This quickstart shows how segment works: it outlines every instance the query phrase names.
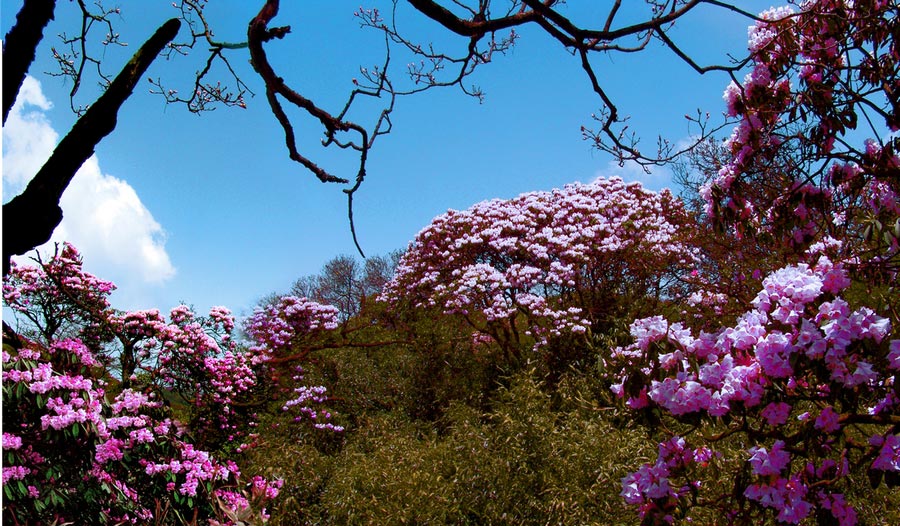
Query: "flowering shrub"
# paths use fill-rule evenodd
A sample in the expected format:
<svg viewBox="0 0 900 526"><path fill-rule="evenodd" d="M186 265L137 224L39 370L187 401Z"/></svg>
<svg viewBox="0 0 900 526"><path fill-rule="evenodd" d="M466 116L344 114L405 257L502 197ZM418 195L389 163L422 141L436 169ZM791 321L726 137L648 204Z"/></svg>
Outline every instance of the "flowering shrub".
<svg viewBox="0 0 900 526"><path fill-rule="evenodd" d="M215 306L207 317L200 317L184 305L171 310L168 321L156 310L118 312L111 308L107 299L114 286L84 272L79 253L67 243L47 262L34 267L14 265L3 288L4 299L19 319L22 337L4 324L3 377L3 466L4 513L22 523L49 523L73 520L96 523L185 523L207 518L220 525L265 518L265 507L278 493L280 482L254 477L249 494L239 488L240 470L232 460L220 461L204 447L212 446L226 452L241 451L254 443L255 414L246 412L260 383L269 380L263 363L273 348L261 340L248 352L233 340L234 318L227 309ZM300 387L284 409L296 407L321 428L340 430L308 406L324 401L323 388ZM264 316L254 318L253 326L273 337L276 324L281 330L314 331L316 327L298 324L294 308L277 311L288 316L269 324ZM183 402L188 418L184 424L174 417L170 402ZM120 378L114 378L111 365L118 353Z"/></svg>
<svg viewBox="0 0 900 526"><path fill-rule="evenodd" d="M330 412L316 410L313 405L320 405L327 400L325 387L301 385L303 378L302 366L297 365L287 374L280 370L281 365L294 363L306 359L309 349L303 347L319 336L338 327L338 309L330 305L323 305L305 298L292 296L283 296L270 305L258 308L245 322L244 329L253 344L249 347L252 362L266 372L268 378L278 385L287 384L281 387L281 391L289 396L280 409L285 412L296 411L295 422L307 420L316 428L339 432L343 431L343 427L332 424ZM285 376L289 376L290 382L280 381Z"/></svg>
<svg viewBox="0 0 900 526"><path fill-rule="evenodd" d="M99 326L100 320L92 314L110 310L108 296L116 289L113 284L81 271L81 256L71 244L64 244L48 262L33 266L21 266L12 261L12 269L3 284L3 303L15 312L17 317L28 321L24 328L24 334L47 345L54 341L69 338L78 338L98 352L111 336Z"/></svg>
<svg viewBox="0 0 900 526"><path fill-rule="evenodd" d="M212 438L213 433L225 434L229 441L236 440L241 424L234 410L235 401L256 384L257 379L246 354L239 349L231 334L234 328L233 315L223 307L213 307L208 317L198 317L184 304L171 310L168 323L158 310L119 312L111 308L108 297L115 287L83 271L81 257L72 245L64 244L50 260L37 266L13 265L4 287L4 299L22 321L22 333L38 336L37 341L49 349L60 345L64 337L76 338L96 363L91 365L110 365L117 354L121 389L134 387L161 389L178 396L190 407L192 431L202 436L201 441Z"/></svg>
<svg viewBox="0 0 900 526"><path fill-rule="evenodd" d="M725 146L731 157L702 191L709 213L745 234L774 233L782 245L803 247L829 236L842 241L842 259L859 258L854 264L896 271L899 253L900 183L895 175L900 166L896 133L900 124L897 101L899 58L895 38L899 22L897 2L878 0L857 1L817 0L802 3L798 10L788 6L763 12L761 21L750 28L751 71L741 84L734 82L725 91L727 114L739 120ZM858 126L864 126L870 136L854 134Z"/></svg>
<svg viewBox="0 0 900 526"><path fill-rule="evenodd" d="M767 10L750 30L751 71L741 84L733 83L725 91L727 113L739 121L725 147L729 156L717 175L701 191L711 220L730 227L738 239L752 234L796 262L767 273L761 289L734 324L698 334L658 316L635 321L631 328L634 344L616 350L613 359L621 372L613 390L631 409L667 418L675 436L660 446L659 458L623 479L623 497L638 509L644 524L666 524L692 515L698 508L712 508L729 523L756 524L768 515L781 523L857 524L857 511L849 495L867 475L873 487L900 483L897 372L900 367L900 342L897 338L896 295L879 293L879 287L896 283L900 213L897 146L898 112L897 98L897 2L811 0L798 6ZM852 133L861 117L875 137L860 142ZM862 284L868 293L861 301L853 301L852 283ZM730 487L704 483L724 471ZM738 442L742 457L728 458L723 453ZM685 434L702 426L704 433Z"/></svg>
<svg viewBox="0 0 900 526"><path fill-rule="evenodd" d="M44 524L76 520L80 523L120 523L143 524L153 519L165 524L218 515L215 498L222 492L234 490L241 473L232 461L223 463L193 445L183 425L171 418L156 392L145 393L126 388L113 397L107 373L80 340L63 340L47 348L28 340L21 347L3 351L3 466L4 516L21 523Z"/></svg>
<svg viewBox="0 0 900 526"><path fill-rule="evenodd" d="M507 351L518 352L524 337L530 337L539 348L551 338L566 334L579 334L609 323L618 307L654 294L657 298L671 292L669 279L692 262L694 253L684 242L687 217L680 203L667 191L657 194L643 189L640 184L602 178L591 184L575 184L550 192L531 192L510 200L493 200L478 204L465 211L450 211L438 217L417 236L402 259L393 280L387 284L380 298L394 305L407 301L417 307L437 307L445 313L464 316L477 331L492 338Z"/></svg>
<svg viewBox="0 0 900 526"><path fill-rule="evenodd" d="M822 256L814 267L803 264L783 268L768 276L753 303L754 309L743 315L735 326L694 336L678 323L670 324L660 316L636 321L631 328L636 343L616 350L612 359L621 365L622 377L613 390L633 409L657 408L686 422L701 417L710 422L731 422L728 431L745 433L752 446L746 452L751 478L734 477L733 499L717 502L730 517L747 520L754 515L746 508L747 500L776 511L778 521L797 524L816 510L829 510L839 524L853 524L855 515L841 491L852 472L867 471L880 481L885 473L892 482L900 471L895 420L900 402L894 383L900 366L900 339L889 340L891 322L863 306L853 311L839 294L850 284L845 271ZM661 451L656 466L646 466L624 479L623 497L657 522L671 522L673 510L686 493L675 488L670 455ZM677 462L690 463L700 450L706 460L711 454L703 447L691 451L682 437L675 438L687 452ZM700 487L700 480L682 480L685 487Z"/></svg>
<svg viewBox="0 0 900 526"><path fill-rule="evenodd" d="M282 296L274 304L258 308L245 323L245 331L254 343L250 348L255 355L253 359L257 363L267 362L277 357L282 359L285 353L325 331L337 329L338 325L338 309L330 305L323 305L305 298L293 296Z"/></svg>

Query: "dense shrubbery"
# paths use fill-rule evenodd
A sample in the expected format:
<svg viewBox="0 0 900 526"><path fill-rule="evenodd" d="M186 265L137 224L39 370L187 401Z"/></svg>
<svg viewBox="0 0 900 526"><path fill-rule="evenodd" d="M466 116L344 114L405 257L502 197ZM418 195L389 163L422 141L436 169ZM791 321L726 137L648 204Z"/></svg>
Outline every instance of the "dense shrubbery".
<svg viewBox="0 0 900 526"><path fill-rule="evenodd" d="M13 266L3 288L4 301L22 324L17 332L4 323L3 376L3 448L4 520L25 524L63 523L75 519L84 524L133 523L177 524L219 520L223 524L265 519L267 504L277 495L281 482L256 476L248 480L231 457L254 445L257 414L248 408L260 407L257 396L272 379L266 366L273 351L264 337L248 350L237 345L232 336L235 320L225 308L213 308L208 317L198 317L186 306L175 307L167 320L157 311L118 312L110 307L107 297L115 286L82 271L81 255L70 245L65 245L48 261L32 266ZM321 389L299 387L290 403L327 428L308 403L321 400ZM262 330L281 319L274 316L254 323ZM314 321L323 307L306 304Z"/></svg>

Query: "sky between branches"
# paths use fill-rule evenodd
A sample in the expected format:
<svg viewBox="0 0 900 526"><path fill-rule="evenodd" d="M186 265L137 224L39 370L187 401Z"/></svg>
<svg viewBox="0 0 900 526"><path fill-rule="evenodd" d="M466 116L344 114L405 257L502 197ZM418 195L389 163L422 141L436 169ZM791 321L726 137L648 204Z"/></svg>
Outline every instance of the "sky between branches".
<svg viewBox="0 0 900 526"><path fill-rule="evenodd" d="M260 296L287 289L296 278L317 272L334 255L355 253L346 215L346 200L338 185L324 185L287 158L279 128L266 105L261 83L243 54L231 60L257 97L247 98L248 109L220 109L197 117L150 94L146 79L122 108L117 129L102 143L63 197L64 221L53 240L68 240L81 249L87 270L120 286L112 301L117 308L170 308L184 301L202 310L222 304L239 313L249 313ZM451 88L399 100L393 118L394 132L380 139L372 151L367 180L355 198L354 210L360 243L368 255L382 254L405 246L432 218L450 208L463 209L477 202L616 174L656 189L671 185L667 168L646 176L636 167L619 168L610 157L590 149L579 130L601 106L576 60L542 33L525 29L512 53L477 71L471 81L487 93L483 105ZM359 2L286 2L274 23L294 27L287 39L269 45L270 57L280 64L288 81L329 110L338 112L360 69L383 61L382 36L360 28L352 15ZM724 110L721 95L729 79L716 73L701 77L658 46L639 54L595 57L598 75L648 149L654 148L658 133L673 141L685 140L691 132L684 115L702 109L716 117ZM8 201L24 187L74 121L67 98L70 85L43 73L51 70L50 45L58 46L57 33L76 30L79 14L71 2L59 2L56 14L3 133L3 201ZM728 52L739 55L745 52L748 20L707 8L691 15L671 34L703 64L726 62ZM128 48L107 50L108 71L116 71L159 24L176 14L168 2L122 3L122 19L115 22ZM207 9L220 40L234 42L245 39L246 25L259 6L245 0L215 0ZM339 174L353 176L355 157L318 148L322 130L310 125L297 127L309 154ZM183 88L202 58L156 61L147 74ZM402 27L422 37L462 45L419 13L401 10ZM2 31L8 31L22 2L2 0ZM762 12L770 2L741 2L750 12Z"/></svg>

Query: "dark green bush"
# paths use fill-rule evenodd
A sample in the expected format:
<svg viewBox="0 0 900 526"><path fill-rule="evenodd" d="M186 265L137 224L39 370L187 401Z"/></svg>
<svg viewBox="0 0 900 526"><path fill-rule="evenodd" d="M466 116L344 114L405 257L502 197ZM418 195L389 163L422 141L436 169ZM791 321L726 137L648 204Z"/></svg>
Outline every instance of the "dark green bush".
<svg viewBox="0 0 900 526"><path fill-rule="evenodd" d="M621 478L635 465L655 455L655 443L647 441L644 431L615 429L597 408L578 402L578 392L564 398L559 411L529 371L512 377L509 387L498 390L487 413L458 401L449 405L438 426L410 419L400 411L374 413L358 421L358 427L348 435L345 447L330 459L303 445L284 445L282 466L287 469L284 500L272 522L276 524L634 524L637 520L618 496Z"/></svg>

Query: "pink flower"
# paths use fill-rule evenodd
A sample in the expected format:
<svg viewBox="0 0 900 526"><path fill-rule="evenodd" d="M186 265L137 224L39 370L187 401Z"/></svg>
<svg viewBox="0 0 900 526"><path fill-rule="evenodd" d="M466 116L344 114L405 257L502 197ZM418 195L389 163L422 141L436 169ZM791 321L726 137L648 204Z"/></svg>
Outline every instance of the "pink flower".
<svg viewBox="0 0 900 526"><path fill-rule="evenodd" d="M753 473L759 475L778 475L788 464L791 458L789 453L783 450L785 445L783 441L777 440L769 451L761 447L754 447L747 450L751 455L750 462Z"/></svg>
<svg viewBox="0 0 900 526"><path fill-rule="evenodd" d="M768 404L761 413L761 416L767 420L768 425L773 426L779 426L787 422L790 414L791 408L789 404L782 402Z"/></svg>
<svg viewBox="0 0 900 526"><path fill-rule="evenodd" d="M889 363L889 367L896 370L900 370L900 340L891 340L889 347L889 352L887 356Z"/></svg>
<svg viewBox="0 0 900 526"><path fill-rule="evenodd" d="M4 432L2 435L2 449L12 450L21 448L22 444L22 440L19 436Z"/></svg>
<svg viewBox="0 0 900 526"><path fill-rule="evenodd" d="M827 433L832 433L840 429L839 417L840 415L830 406L828 406L820 413L815 422L815 428L823 431Z"/></svg>

